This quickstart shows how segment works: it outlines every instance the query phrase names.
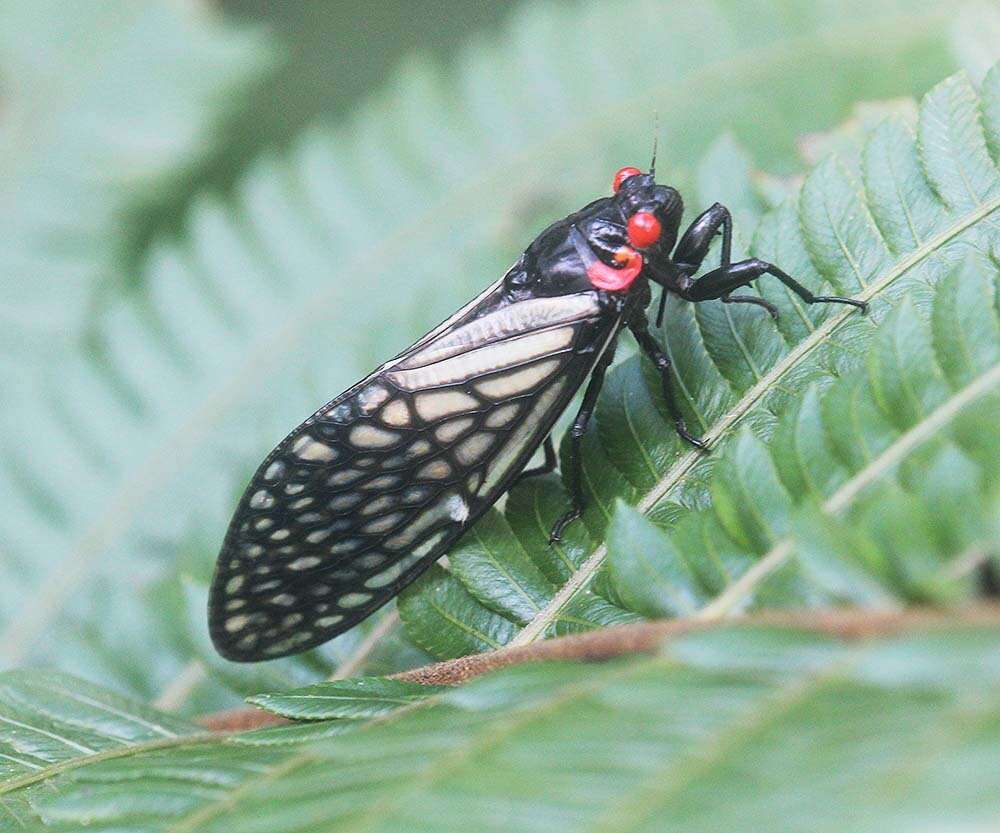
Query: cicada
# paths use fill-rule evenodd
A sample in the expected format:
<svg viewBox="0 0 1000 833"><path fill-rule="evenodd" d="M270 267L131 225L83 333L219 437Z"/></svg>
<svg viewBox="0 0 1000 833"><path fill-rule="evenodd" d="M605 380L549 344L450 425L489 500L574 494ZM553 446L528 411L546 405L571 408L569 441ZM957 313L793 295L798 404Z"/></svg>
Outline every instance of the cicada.
<svg viewBox="0 0 1000 833"><path fill-rule="evenodd" d="M502 278L421 339L314 413L293 431L261 463L237 507L222 546L210 594L209 618L212 641L223 656L236 661L265 660L303 651L343 633L384 605L457 543L463 533L519 479L553 470L557 460L549 433L580 387L588 382L569 435L566 479L571 503L550 532L553 542L582 511L581 443L620 335L627 329L659 371L666 407L681 438L697 447L705 446L686 426L676 399L670 358L650 333L647 313L653 284L692 303L716 298L727 304L754 304L776 317L774 305L755 295L731 294L764 275L774 276L806 303L840 303L864 309L866 304L848 297L818 296L775 265L759 259L731 260L732 215L716 202L679 235L684 205L678 189L655 182L655 173L624 166L613 178L613 193L546 227ZM720 265L696 277L715 237L721 234ZM527 469L538 448L544 447L545 464Z"/></svg>

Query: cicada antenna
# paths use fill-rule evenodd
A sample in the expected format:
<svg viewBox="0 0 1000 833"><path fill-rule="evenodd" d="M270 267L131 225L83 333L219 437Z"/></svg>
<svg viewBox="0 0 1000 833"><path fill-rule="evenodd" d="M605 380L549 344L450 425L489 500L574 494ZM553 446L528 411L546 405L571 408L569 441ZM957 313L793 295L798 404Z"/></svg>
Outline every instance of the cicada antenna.
<svg viewBox="0 0 1000 833"><path fill-rule="evenodd" d="M658 145L659 123L658 110L654 114L654 132L652 156L649 173L655 180L655 171Z"/></svg>

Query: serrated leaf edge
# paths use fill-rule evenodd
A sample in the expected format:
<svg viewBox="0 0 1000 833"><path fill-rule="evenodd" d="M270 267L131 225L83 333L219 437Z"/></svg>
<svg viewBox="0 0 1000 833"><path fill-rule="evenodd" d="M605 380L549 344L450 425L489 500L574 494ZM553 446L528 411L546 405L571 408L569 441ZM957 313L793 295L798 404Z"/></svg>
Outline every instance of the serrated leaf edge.
<svg viewBox="0 0 1000 833"><path fill-rule="evenodd" d="M702 437L712 447L735 426L782 377L820 345L857 310L850 309L834 313L786 354L725 413ZM907 272L932 255L954 238L1000 209L1000 197L994 197L901 259L881 277L871 282L854 298L869 302ZM541 637L560 611L595 574L606 558L607 546L602 542L539 614L520 631L510 644L514 646L529 644ZM703 453L693 449L680 457L652 489L638 502L637 509L645 515L691 470Z"/></svg>

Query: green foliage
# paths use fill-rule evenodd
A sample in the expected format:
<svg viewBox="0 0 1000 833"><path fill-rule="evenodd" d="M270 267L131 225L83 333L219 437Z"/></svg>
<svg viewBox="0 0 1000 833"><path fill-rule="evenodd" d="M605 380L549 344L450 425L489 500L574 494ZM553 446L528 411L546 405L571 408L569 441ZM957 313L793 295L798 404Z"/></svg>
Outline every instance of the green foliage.
<svg viewBox="0 0 1000 833"><path fill-rule="evenodd" d="M185 734L176 722L99 691L55 705L55 715L9 706L33 696L17 678L6 682L0 702L0 752L24 755L25 738L39 737L31 772L0 782L3 807L0 829L150 833L192 831L511 831L773 830L904 831L919 825L952 829L986 829L1000 813L1000 699L1000 631L986 623L907 632L888 639L850 645L806 631L761 627L730 627L671 640L659 656L630 658L598 665L540 663L507 669L456 688L428 691L418 704L405 685L368 679L351 690L340 683L275 697L285 710L301 712L301 696L309 696L306 717L326 693L332 719L225 738ZM97 713L107 716L101 733L128 738L128 747L110 741L97 749L90 728ZM389 690L404 694L395 712L384 709ZM169 733L158 739L137 725ZM7 721L20 721L22 736Z"/></svg>
<svg viewBox="0 0 1000 833"><path fill-rule="evenodd" d="M558 630L562 611L580 590L598 591L611 603L651 616L717 615L739 605L808 605L837 600L863 602L956 600L974 592L972 547L988 551L995 536L998 352L993 247L1000 246L1000 171L989 150L997 145L996 99L1000 92L1000 69L994 68L984 81L982 100L963 75L942 82L923 98L914 132L898 115L873 127L857 160L857 177L831 156L806 177L800 192L761 220L751 251L793 273L816 291L852 295L872 303L868 317L846 308L807 307L776 281L761 280L759 291L783 312L777 325L758 309L710 303L694 306L671 299L660 335L674 362L688 421L716 447L708 457L683 446L667 417L658 379L647 362L635 356L612 370L585 443L584 481L590 507L569 543L575 571L557 581L543 609L525 626L518 611L489 603L522 559L498 555L515 548L531 555L535 572L555 576L565 564L566 552L546 545L547 527L568 502L553 482L514 491L505 514L511 529L527 508L518 491L545 492L546 505L527 534L513 537L496 517L450 557L464 565L467 547L492 551L495 559L452 572L463 586L450 585L521 627L512 642L519 645ZM712 167L724 169L743 213L754 212L752 180L738 149L726 141L713 151ZM442 581L416 585L407 602L432 587L441 605ZM802 556L807 570L782 569L796 553ZM439 623L434 654L448 639Z"/></svg>
<svg viewBox="0 0 1000 833"><path fill-rule="evenodd" d="M240 97L272 61L260 35L228 29L204 4L113 0L96 4L68 4L50 0L4 3L0 11L0 88L3 103L0 127L0 335L4 355L24 356L26 346L51 360L50 348L78 337L93 310L96 284L124 280L123 263L130 237L138 234L148 208L164 198L219 139L216 131L233 100Z"/></svg>
<svg viewBox="0 0 1000 833"><path fill-rule="evenodd" d="M36 817L29 797L48 779L85 761L93 763L130 754L134 748L153 750L189 742L200 735L196 727L144 705L65 674L21 670L0 674L0 805L0 830L20 829Z"/></svg>
<svg viewBox="0 0 1000 833"><path fill-rule="evenodd" d="M399 598L398 607L401 619L406 624L408 636L422 648L437 657L452 657L496 649L509 642L516 633L516 626L509 620L478 602L452 574L437 566L430 569L417 590L404 592ZM511 575L511 570L504 566L505 575ZM501 579L492 583L505 586Z"/></svg>
<svg viewBox="0 0 1000 833"><path fill-rule="evenodd" d="M336 682L321 683L283 693L258 695L249 699L253 704L284 717L299 720L355 720L379 717L419 703L431 696L447 689L443 687L376 677L360 677Z"/></svg>
<svg viewBox="0 0 1000 833"><path fill-rule="evenodd" d="M530 6L494 44L473 44L456 64L455 80L417 63L345 125L305 136L290 154L261 161L246 173L232 200L199 198L177 239L159 242L144 253L140 295L117 300L95 325L94 350L22 370L5 387L0 476L2 571L0 586L0 663L48 662L153 698L180 681L198 679L186 701L207 709L260 689L262 676L306 680L330 670L359 646L361 635L352 634L316 654L262 671L221 663L206 644L201 612L210 567L236 493L257 461L293 423L444 316L504 269L540 226L606 189L609 171L648 152L652 111L660 112L662 168L681 186L712 174L695 163L723 125L733 130L756 159L781 171L795 170L795 138L835 122L856 99L900 95L924 89L953 67L946 7L936 0L789 5L782 1L622 2ZM600 525L574 529L552 559L537 532L563 509L563 497L549 481L508 501L534 503L534 513L508 521L524 552L505 546L455 567L479 574L490 561L517 568L516 583L464 579L487 637L508 640L593 552ZM640 453L622 474L590 450L614 497L634 498L630 476L648 484L677 452L655 424L649 464ZM590 593L580 593L563 609L552 629L563 632L634 618L633 614ZM609 34L630 20L629 60L610 60ZM419 654L399 643L378 660L383 671L413 661ZM630 390L649 403L644 391L619 373L608 408ZM467 634L437 652L467 650L480 636ZM727 398L710 369L704 395ZM52 250L39 240L32 256L53 263ZM675 307L671 327L693 323ZM746 219L763 207L747 196ZM805 327L796 316L785 316L789 327ZM78 216L99 216L93 205Z"/></svg>
<svg viewBox="0 0 1000 833"><path fill-rule="evenodd" d="M899 601L943 603L975 594L975 553L984 556L997 535L994 514L1000 462L995 452L996 425L1000 419L1000 329L994 304L995 284L984 276L996 270L967 263L939 282L929 324L906 299L891 312L871 342L866 363L822 391L814 381L800 401L786 410L765 443L746 428L717 461L708 485L711 507L673 512L668 532L627 507L619 507L609 535L608 564L613 593L631 607L651 616L690 614L721 592L711 607L715 613L752 600L758 591L769 606L781 601L760 582L794 555L804 568L809 587L792 593L786 604L811 598L875 605ZM747 584L734 580L756 563L755 580ZM796 590L786 574L785 585Z"/></svg>
<svg viewBox="0 0 1000 833"><path fill-rule="evenodd" d="M626 0L527 4L501 37L468 44L447 73L414 59L390 86L337 126L318 129L242 172L233 195L188 197L198 178L235 148L234 126L255 124L259 102L246 94L272 60L271 41L224 26L203 3L120 2L74 7L45 0L0 8L0 218L0 330L5 347L0 370L0 667L47 664L61 670L0 672L0 831L629 830L835 830L984 829L999 817L1000 633L989 618L851 646L811 633L754 626L724 627L674 640L660 654L596 665L521 665L452 689L374 676L441 659L658 616L716 620L745 608L965 603L977 593L977 571L1000 541L1000 390L1000 85L994 4L914 0ZM584 449L588 513L553 547L547 533L568 503L559 475L524 482L389 611L312 653L249 667L221 661L209 644L204 623L207 579L234 499L252 468L289 426L442 318L500 273L544 224L604 191L611 170L646 156L659 113L660 170L689 197L689 213L718 199L735 211L737 249L774 261L812 288L870 300L871 313L805 305L772 280L755 289L783 311L776 325L760 309L670 301L659 338L671 352L689 424L715 447L704 457L675 438L652 366L629 354L611 372ZM249 694L253 703L297 722L222 737L165 712L210 712ZM973 74L954 76L911 101L961 64Z"/></svg>

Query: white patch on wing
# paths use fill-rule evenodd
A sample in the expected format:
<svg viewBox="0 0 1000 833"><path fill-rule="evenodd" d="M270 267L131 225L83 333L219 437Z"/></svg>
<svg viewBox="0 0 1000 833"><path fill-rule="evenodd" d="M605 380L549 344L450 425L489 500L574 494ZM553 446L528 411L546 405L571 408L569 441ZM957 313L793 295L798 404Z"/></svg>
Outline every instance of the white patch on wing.
<svg viewBox="0 0 1000 833"><path fill-rule="evenodd" d="M558 359L548 359L522 369L501 374L492 377L475 385L478 391L495 400L501 400L529 390L535 387L551 375L561 363Z"/></svg>
<svg viewBox="0 0 1000 833"><path fill-rule="evenodd" d="M453 330L443 332L399 365L400 369L411 369L442 360L466 351L472 347L489 344L510 336L560 324L566 324L598 315L600 310L596 293L589 292L566 296L530 299L505 306Z"/></svg>
<svg viewBox="0 0 1000 833"><path fill-rule="evenodd" d="M511 466L537 432L539 424L548 411L552 408L567 384L567 380L563 378L556 381L537 398L522 423L505 442L502 450L487 468L486 476L478 494L489 494L498 483L504 479Z"/></svg>
<svg viewBox="0 0 1000 833"><path fill-rule="evenodd" d="M327 484L334 487L351 483L361 477L364 473L356 469L342 469L333 473L327 480Z"/></svg>
<svg viewBox="0 0 1000 833"><path fill-rule="evenodd" d="M402 558L382 571L377 573L365 580L364 586L371 589L378 589L393 583L418 562L423 557L415 552Z"/></svg>
<svg viewBox="0 0 1000 833"><path fill-rule="evenodd" d="M460 463L467 466L472 464L481 459L497 439L496 435L483 432L476 434L461 442L455 450L455 455Z"/></svg>
<svg viewBox="0 0 1000 833"><path fill-rule="evenodd" d="M495 429L504 427L514 420L522 407L519 403L514 402L503 405L491 410L487 416L485 422L486 427Z"/></svg>
<svg viewBox="0 0 1000 833"><path fill-rule="evenodd" d="M399 432L386 430L373 425L363 424L352 428L349 434L349 440L355 447L364 449L369 448L385 448L396 444L400 438Z"/></svg>
<svg viewBox="0 0 1000 833"><path fill-rule="evenodd" d="M421 418L428 422L433 422L441 418L452 414L473 411L479 407L478 401L464 392L455 390L444 390L442 391L424 392L418 393L415 397L415 407Z"/></svg>
<svg viewBox="0 0 1000 833"><path fill-rule="evenodd" d="M383 386L377 383L374 383L367 386L357 394L357 400L359 408L362 414L369 415L375 411L389 396L388 390Z"/></svg>
<svg viewBox="0 0 1000 833"><path fill-rule="evenodd" d="M451 494L445 501L445 506L450 517L454 520L460 522L464 522L469 516L470 512L469 507L465 500L459 494Z"/></svg>
<svg viewBox="0 0 1000 833"><path fill-rule="evenodd" d="M405 402L400 399L394 399L382 408L380 415L381 420L388 425L399 427L404 427L409 425L411 420L409 410Z"/></svg>
<svg viewBox="0 0 1000 833"><path fill-rule="evenodd" d="M404 528L397 534L385 540L384 544L391 549L398 550L409 545L431 526L445 519L461 522L467 519L469 514L469 507L461 496L454 492L448 493L431 505L418 512Z"/></svg>
<svg viewBox="0 0 1000 833"><path fill-rule="evenodd" d="M472 379L494 371L513 367L561 351L570 345L574 336L574 329L570 326L536 332L470 350L439 362L414 369L393 371L388 374L390 379L402 389L418 390Z"/></svg>
<svg viewBox="0 0 1000 833"><path fill-rule="evenodd" d="M418 470L416 476L422 479L443 479L449 476L451 472L451 467L448 462L442 459L438 459L430 462L425 465Z"/></svg>
<svg viewBox="0 0 1000 833"><path fill-rule="evenodd" d="M475 421L470 417L460 417L448 421L444 423L435 430L435 436L440 442L448 443L454 440L467 430Z"/></svg>
<svg viewBox="0 0 1000 833"><path fill-rule="evenodd" d="M292 446L292 452L301 459L309 461L320 462L328 462L333 460L339 455L333 448L307 435L303 435L296 440Z"/></svg>

